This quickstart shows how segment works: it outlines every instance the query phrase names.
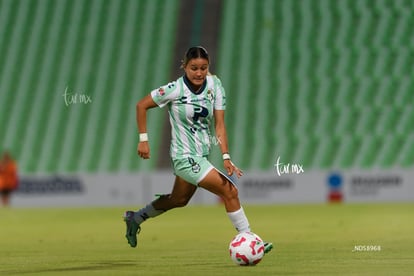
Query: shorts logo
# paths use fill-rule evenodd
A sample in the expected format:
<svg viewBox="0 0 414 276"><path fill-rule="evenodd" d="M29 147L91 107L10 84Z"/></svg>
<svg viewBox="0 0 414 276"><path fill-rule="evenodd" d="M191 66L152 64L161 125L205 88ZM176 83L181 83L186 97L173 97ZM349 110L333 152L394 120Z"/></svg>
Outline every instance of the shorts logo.
<svg viewBox="0 0 414 276"><path fill-rule="evenodd" d="M190 157L188 157L188 160L189 162L192 167L192 172L195 173L199 173L201 169L200 165L194 161L194 159Z"/></svg>

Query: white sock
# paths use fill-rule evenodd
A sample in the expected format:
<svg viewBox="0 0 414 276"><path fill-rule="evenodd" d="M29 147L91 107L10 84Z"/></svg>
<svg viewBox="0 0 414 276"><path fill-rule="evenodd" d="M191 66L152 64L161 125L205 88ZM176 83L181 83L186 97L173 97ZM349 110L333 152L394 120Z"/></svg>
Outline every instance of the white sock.
<svg viewBox="0 0 414 276"><path fill-rule="evenodd" d="M134 213L134 218L137 223L140 224L149 218L152 218L157 216L165 212L164 210L157 210L153 207L152 203L149 204L145 206L145 207Z"/></svg>
<svg viewBox="0 0 414 276"><path fill-rule="evenodd" d="M243 232L247 232L250 231L250 228L248 220L246 216L242 207L240 209L234 212L229 212L227 213L233 225L239 233Z"/></svg>

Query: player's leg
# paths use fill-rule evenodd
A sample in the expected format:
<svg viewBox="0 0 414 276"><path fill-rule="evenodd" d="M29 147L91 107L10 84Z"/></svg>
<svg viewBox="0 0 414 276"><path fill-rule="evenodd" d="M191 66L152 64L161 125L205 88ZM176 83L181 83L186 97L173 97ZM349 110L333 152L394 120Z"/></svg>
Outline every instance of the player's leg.
<svg viewBox="0 0 414 276"><path fill-rule="evenodd" d="M189 183L177 175L175 181L171 194L167 194L159 196L158 198L141 209L134 214L134 218L137 223L140 224L149 218L155 217L173 208L182 207L186 206L189 201L195 192L197 188L196 186Z"/></svg>
<svg viewBox="0 0 414 276"><path fill-rule="evenodd" d="M212 169L207 175L199 184L199 186L215 194L221 198L224 203L227 213L233 225L239 233L240 232L251 231L248 220L240 203L236 186L232 183L224 176L215 169ZM273 244L269 242L264 242L265 250L265 254L271 251L273 247Z"/></svg>
<svg viewBox="0 0 414 276"><path fill-rule="evenodd" d="M176 175L174 186L171 194L161 196L156 200L152 203L153 207L157 210L162 210L166 211L175 208L182 207L186 206L194 194L197 188L198 187L186 181L182 178Z"/></svg>
<svg viewBox="0 0 414 276"><path fill-rule="evenodd" d="M137 233L139 233L141 229L140 224L149 218L152 218L160 215L166 211L174 208L181 207L185 206L189 201L193 195L197 188L195 185L190 184L181 178L182 177L177 176L175 180L174 186L171 194L163 195L136 212L130 211L126 211L124 215L124 220L126 223L127 228L126 235L129 244L134 248L137 244Z"/></svg>
<svg viewBox="0 0 414 276"><path fill-rule="evenodd" d="M221 198L225 206L228 215L232 223L238 232L250 231L250 228L248 220L240 203L238 195L238 190L226 177L219 173L216 169L212 169L201 181L198 185L203 188L215 194Z"/></svg>

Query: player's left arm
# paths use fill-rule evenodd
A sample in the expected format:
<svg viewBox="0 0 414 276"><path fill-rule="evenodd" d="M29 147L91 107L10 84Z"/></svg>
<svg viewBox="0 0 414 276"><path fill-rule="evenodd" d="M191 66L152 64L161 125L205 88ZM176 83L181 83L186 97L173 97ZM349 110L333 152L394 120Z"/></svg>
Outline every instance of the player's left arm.
<svg viewBox="0 0 414 276"><path fill-rule="evenodd" d="M215 108L214 112L215 124L215 129L218 142L222 153L229 153L227 136L224 118L224 110L216 110ZM229 176L236 172L236 176L239 177L243 175L243 173L239 168L235 166L231 160L232 159L226 159L222 162L224 162L224 166Z"/></svg>

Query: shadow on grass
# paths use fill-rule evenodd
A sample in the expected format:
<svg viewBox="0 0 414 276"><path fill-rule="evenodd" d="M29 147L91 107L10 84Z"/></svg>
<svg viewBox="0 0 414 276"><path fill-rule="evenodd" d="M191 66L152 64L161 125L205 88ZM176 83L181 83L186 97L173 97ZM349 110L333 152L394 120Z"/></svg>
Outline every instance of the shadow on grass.
<svg viewBox="0 0 414 276"><path fill-rule="evenodd" d="M9 275L17 275L37 273L45 273L62 272L60 273L69 272L67 273L74 272L79 272L83 271L85 272L90 271L109 270L118 269L124 267L129 267L132 265L136 265L136 262L132 261L124 261L120 262L112 261L105 262L100 262L93 264L87 264L80 266L73 266L57 268L35 268L20 270L19 269L6 271L1 271Z"/></svg>

